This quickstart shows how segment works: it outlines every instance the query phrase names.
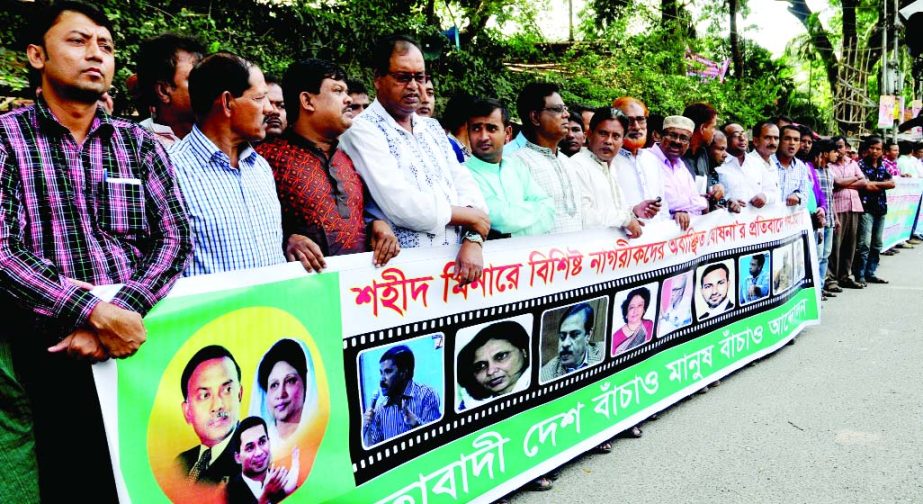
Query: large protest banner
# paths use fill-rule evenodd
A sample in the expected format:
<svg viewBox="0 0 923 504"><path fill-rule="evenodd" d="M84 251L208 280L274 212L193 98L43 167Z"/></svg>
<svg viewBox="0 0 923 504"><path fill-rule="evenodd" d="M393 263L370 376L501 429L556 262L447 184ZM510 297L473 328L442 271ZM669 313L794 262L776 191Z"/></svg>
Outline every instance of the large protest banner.
<svg viewBox="0 0 923 504"><path fill-rule="evenodd" d="M133 358L95 367L122 502L232 502L251 490L242 474L253 476L273 465L271 490L288 495L287 502L375 502L412 503L489 502L752 361L778 349L819 318L816 253L808 213L781 209L730 215L721 211L697 219L684 234L671 221L647 225L643 237L628 242L620 233L608 230L487 242L482 280L462 288L452 277L453 249L405 250L384 269L371 268L369 254L329 259L330 272L306 276L298 264L184 280L147 316L148 341ZM407 355L414 357L412 380L405 379Z"/></svg>
<svg viewBox="0 0 923 504"><path fill-rule="evenodd" d="M886 194L888 209L885 219L882 239L883 245L881 250L887 250L904 241L909 239L914 229L914 224L919 213L923 211L920 207L921 197L923 193L923 179L913 178L895 178L895 189L889 189Z"/></svg>

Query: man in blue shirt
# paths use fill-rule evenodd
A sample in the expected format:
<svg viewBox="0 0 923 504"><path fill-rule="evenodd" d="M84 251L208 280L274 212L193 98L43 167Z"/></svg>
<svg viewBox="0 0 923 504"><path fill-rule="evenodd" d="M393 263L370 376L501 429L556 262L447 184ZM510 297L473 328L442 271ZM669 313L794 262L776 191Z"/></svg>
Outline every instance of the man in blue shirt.
<svg viewBox="0 0 923 504"><path fill-rule="evenodd" d="M363 441L366 447L370 447L441 418L439 397L431 387L413 381L415 362L412 350L405 345L398 345L387 350L379 360L380 378L380 391L374 395L364 415L362 430Z"/></svg>
<svg viewBox="0 0 923 504"><path fill-rule="evenodd" d="M310 246L304 236L294 235L288 240L289 246L284 251L280 206L271 169L265 159L254 150L251 143L264 139L266 134L265 116L271 112L267 85L259 68L247 60L230 53L223 52L208 56L190 73L189 83L191 103L198 120L189 135L172 147L169 153L176 169L176 177L186 203L194 237L194 253L184 272L184 276L189 276L269 266L292 260L307 261L304 247Z"/></svg>
<svg viewBox="0 0 923 504"><path fill-rule="evenodd" d="M767 296L769 292L769 277L766 265L768 254L763 253L751 256L749 264L749 276L745 277L741 283L741 288L740 297L741 303L749 303L763 298Z"/></svg>

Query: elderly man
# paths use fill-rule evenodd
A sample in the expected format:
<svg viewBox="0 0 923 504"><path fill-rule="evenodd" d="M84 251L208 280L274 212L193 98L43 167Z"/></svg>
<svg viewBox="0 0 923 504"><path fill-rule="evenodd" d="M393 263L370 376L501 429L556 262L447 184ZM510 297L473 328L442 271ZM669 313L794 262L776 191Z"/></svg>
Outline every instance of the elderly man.
<svg viewBox="0 0 923 504"><path fill-rule="evenodd" d="M578 303L568 308L563 314L557 329L557 355L544 365L540 371L540 379L544 382L569 374L602 361L603 357L602 347L592 340L595 320L595 313L593 307L587 303Z"/></svg>
<svg viewBox="0 0 923 504"><path fill-rule="evenodd" d="M644 148L647 142L648 110L643 102L635 98L624 96L614 100L612 106L620 111L627 117L629 126L623 139L623 147L616 156L614 163L619 185L627 203L632 206L632 212L636 217L644 219L665 220L669 218L669 213L663 206L664 197L662 173L659 167L654 170L644 170L639 161L652 154Z"/></svg>
<svg viewBox="0 0 923 504"><path fill-rule="evenodd" d="M265 115L266 131L266 140L270 140L281 136L288 126L287 116L281 81L279 78L273 75L266 75L266 83L268 91L267 96L270 106L270 111Z"/></svg>
<svg viewBox="0 0 923 504"><path fill-rule="evenodd" d="M534 180L528 167L524 165L518 157L503 155L503 147L511 135L510 114L498 101L491 99L480 99L473 102L470 109L471 116L467 119L468 136L472 149L472 156L465 164L478 184L488 206L491 230L501 236L521 236L547 234L553 226L555 213L553 200Z"/></svg>
<svg viewBox="0 0 923 504"><path fill-rule="evenodd" d="M414 381L415 358L411 349L405 345L398 345L388 349L379 360L380 382L380 390L375 393L363 416L362 437L365 447L370 447L436 420L441 416L439 395L430 386Z"/></svg>
<svg viewBox="0 0 923 504"><path fill-rule="evenodd" d="M365 187L350 158L338 146L338 138L353 124L350 109L351 99L348 94L344 71L337 65L323 60L311 59L290 64L284 77L285 101L291 111L292 128L281 137L258 145L257 150L267 161L272 168L282 209L282 222L284 235L305 235L306 250L293 252L294 258L305 263L310 270L319 271L325 267L325 256L373 251L373 263L377 266L384 265L400 251L397 239L387 222L373 219L367 226L364 219Z"/></svg>
<svg viewBox="0 0 923 504"><path fill-rule="evenodd" d="M169 146L185 137L192 129L195 119L190 100L188 86L188 78L193 67L202 59L205 49L199 42L192 38L173 34L164 34L142 42L136 56L138 84L138 89L144 110L150 113L150 117L141 122L141 126L150 131L165 146Z"/></svg>
<svg viewBox="0 0 923 504"><path fill-rule="evenodd" d="M555 206L555 220L551 232L556 233L578 231L582 229L581 198L580 190L569 159L558 148L558 144L566 135L569 116L568 111L559 93L559 88L556 84L546 83L531 83L524 87L517 98L517 110L523 122L523 131L528 141L524 147L515 152L514 156L529 168L536 182L553 198Z"/></svg>
<svg viewBox="0 0 923 504"><path fill-rule="evenodd" d="M863 287L850 278L858 237L858 226L864 210L859 191L866 188L867 180L861 169L847 154L847 144L844 137L838 136L832 139L836 145L839 157L838 161L827 166L834 178L834 209L838 225L834 233L832 249L828 261L827 290L835 293L841 292L843 288L859 289Z"/></svg>
<svg viewBox="0 0 923 504"><path fill-rule="evenodd" d="M587 136L588 130L585 130L582 119L579 115L574 114L568 118L567 131L566 135L559 144L559 148L564 155L568 157L572 157L583 150L587 143Z"/></svg>
<svg viewBox="0 0 923 504"><path fill-rule="evenodd" d="M407 36L392 36L381 41L375 49L374 62L376 99L370 107L353 121L353 125L341 138L341 148L353 161L368 188L373 200L366 204L368 212L376 218L387 221L394 231L402 248L460 245L455 264L456 277L464 284L479 278L483 267L482 245L490 229L486 203L469 171L459 164L443 129L437 121L415 115L424 85L428 79L422 52L417 42Z"/></svg>
<svg viewBox="0 0 923 504"><path fill-rule="evenodd" d="M134 123L110 117L99 108L98 99L110 88L115 69L115 44L110 20L96 7L76 2L59 2L34 16L27 34L26 57L43 90L34 105L0 116L0 291L6 328L0 337L0 443L3 447L0 502L117 502L116 488L91 363L111 358L130 358L147 337L141 317L166 295L180 273L190 251L189 227L167 153L151 134ZM93 286L122 285L108 303L90 293Z"/></svg>
<svg viewBox="0 0 923 504"><path fill-rule="evenodd" d="M177 179L190 214L196 247L183 275L189 276L268 266L285 263L280 207L271 170L266 160L255 151L251 144L265 138L265 116L270 110L265 81L259 68L246 60L231 53L216 53L205 58L190 74L190 96L198 121L191 133L171 149L171 157L176 165ZM289 239L288 255L294 261L307 247L302 236L295 236Z"/></svg>
<svg viewBox="0 0 923 504"><path fill-rule="evenodd" d="M796 157L800 147L801 133L797 126L787 125L781 128L779 144L775 155L771 159L776 168L780 187L780 202L788 206L804 207L807 202L811 185L810 175L807 167L801 160Z"/></svg>
<svg viewBox="0 0 923 504"><path fill-rule="evenodd" d="M681 230L686 231L690 225L690 215L700 215L708 210L708 200L699 194L695 181L682 159L695 128L693 121L682 116L669 116L664 119L662 140L650 149L651 156L644 159L642 163L647 170L660 169L662 174L665 204Z"/></svg>
<svg viewBox="0 0 923 504"><path fill-rule="evenodd" d="M618 227L623 229L630 239L638 237L642 234L641 223L634 215L631 208L626 202L618 183L613 161L621 149L628 122L627 117L617 109L604 107L596 110L590 122L589 147L571 158L575 169L576 177L581 187L582 201L583 227L587 229L597 227Z"/></svg>
<svg viewBox="0 0 923 504"><path fill-rule="evenodd" d="M731 158L723 165L717 169L719 179L727 192L727 198L757 208L772 205L781 200L777 169L770 162L778 147L779 135L777 126L769 121L765 121L756 125L753 130L754 145L755 149L747 155L743 164L736 167Z"/></svg>

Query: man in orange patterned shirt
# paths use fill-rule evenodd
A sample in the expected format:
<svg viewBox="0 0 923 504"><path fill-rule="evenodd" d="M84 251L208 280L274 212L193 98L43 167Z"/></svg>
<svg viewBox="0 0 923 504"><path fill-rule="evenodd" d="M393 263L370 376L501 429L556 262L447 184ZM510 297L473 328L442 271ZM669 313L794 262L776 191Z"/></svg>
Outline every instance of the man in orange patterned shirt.
<svg viewBox="0 0 923 504"><path fill-rule="evenodd" d="M305 247L288 247L289 260L298 260L309 270L319 271L326 267L325 256L373 251L373 263L380 267L400 252L398 242L389 225L381 220L374 220L367 225L363 214L367 191L349 156L338 148L338 138L353 123L345 72L335 64L323 60L311 59L291 64L283 79L284 102L291 128L278 138L258 146L257 150L269 163L273 170L282 210L283 231L286 235L305 240Z"/></svg>

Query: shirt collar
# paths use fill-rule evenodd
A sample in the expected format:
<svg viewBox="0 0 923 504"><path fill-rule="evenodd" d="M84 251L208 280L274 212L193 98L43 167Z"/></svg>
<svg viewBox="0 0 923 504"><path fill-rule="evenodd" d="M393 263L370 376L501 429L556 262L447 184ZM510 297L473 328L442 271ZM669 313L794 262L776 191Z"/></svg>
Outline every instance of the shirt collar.
<svg viewBox="0 0 923 504"><path fill-rule="evenodd" d="M479 172L491 172L491 173L500 171L503 163L502 157L500 163L489 163L474 156L470 156L465 162L465 166L474 171Z"/></svg>
<svg viewBox="0 0 923 504"><path fill-rule="evenodd" d="M257 500L262 495L263 483L259 481L252 479L245 475L246 474L241 473L242 479L249 489L255 498L256 496Z"/></svg>
<svg viewBox="0 0 923 504"><path fill-rule="evenodd" d="M221 164L230 165L230 160L226 153L220 150L212 140L207 137L198 127L198 125L194 125L192 130L189 135L190 140L204 156L210 161L216 162ZM239 160L241 162L252 164L257 154L250 143L246 143L240 151Z"/></svg>
<svg viewBox="0 0 923 504"><path fill-rule="evenodd" d="M311 140L296 133L292 129L288 129L281 137L296 147L300 147L309 151L327 163L333 156L332 154L336 152L338 145L338 141L334 141L331 146L331 155L330 157Z"/></svg>
<svg viewBox="0 0 923 504"><path fill-rule="evenodd" d="M661 148L659 144L655 144L648 150L653 154L663 163L665 167L675 170L681 167L685 169L685 165L681 159L677 159L676 162L671 162L669 158L665 154Z"/></svg>
<svg viewBox="0 0 923 504"><path fill-rule="evenodd" d="M383 118L384 122L393 128L410 134L403 126L399 125L394 118L384 107L377 98L376 98L365 112L370 112ZM415 113L411 114L411 129L415 132L422 118Z"/></svg>
<svg viewBox="0 0 923 504"><path fill-rule="evenodd" d="M556 154L549 148L540 146L536 144L529 140L527 140L525 146L525 147L534 151L546 157L553 159L557 158Z"/></svg>
<svg viewBox="0 0 923 504"><path fill-rule="evenodd" d="M232 434L227 436L226 438L217 444L211 447L210 465L214 463L217 459L224 451L228 446L230 442L233 437L233 430ZM199 449L199 456L197 460L201 458L202 454L207 448L206 446L200 444Z"/></svg>
<svg viewBox="0 0 923 504"><path fill-rule="evenodd" d="M62 134L71 132L63 125L59 121L45 101L43 96L40 95L36 101L35 107L37 120L43 127L48 128L50 133ZM87 139L97 135L109 137L114 130L110 117L98 105L87 135Z"/></svg>

